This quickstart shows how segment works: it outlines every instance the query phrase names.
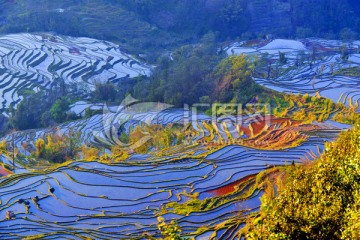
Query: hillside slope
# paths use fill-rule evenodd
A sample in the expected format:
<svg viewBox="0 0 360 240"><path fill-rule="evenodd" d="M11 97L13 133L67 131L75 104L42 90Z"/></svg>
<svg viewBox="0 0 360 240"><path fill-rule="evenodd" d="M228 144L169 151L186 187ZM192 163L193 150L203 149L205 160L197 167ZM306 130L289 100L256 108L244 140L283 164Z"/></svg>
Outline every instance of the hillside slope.
<svg viewBox="0 0 360 240"><path fill-rule="evenodd" d="M0 54L1 58L0 67L0 86L1 90L0 99L0 112L8 109L10 105L15 106L30 90L37 91L62 86L72 92L78 93L84 91L89 91L94 89L94 85L98 82L117 82L123 79L136 77L150 74L150 67L141 63L137 60L121 51L118 45L108 42L87 38L80 38L64 37L47 34L13 34L0 37Z"/></svg>
<svg viewBox="0 0 360 240"><path fill-rule="evenodd" d="M318 0L314 1L300 0L251 0L189 0L185 1L179 0L169 1L161 0L125 1L103 0L83 0L79 1L71 0L39 0L35 2L28 0L1 0L0 19L0 33L37 32L45 32L54 31L59 34L74 36L84 36L112 41L120 43L138 53L164 49L186 42L195 42L203 35L210 31L217 32L219 38L223 40L236 38L241 36L249 38L257 35L274 34L280 37L304 37L315 36L331 38L355 38L360 28L360 15L358 2L354 0Z"/></svg>

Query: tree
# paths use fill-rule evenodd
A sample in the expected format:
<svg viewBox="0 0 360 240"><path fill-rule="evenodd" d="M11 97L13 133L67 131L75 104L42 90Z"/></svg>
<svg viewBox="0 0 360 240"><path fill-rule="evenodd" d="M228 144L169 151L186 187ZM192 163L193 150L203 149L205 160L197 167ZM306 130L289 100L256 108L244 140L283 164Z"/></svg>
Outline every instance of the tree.
<svg viewBox="0 0 360 240"><path fill-rule="evenodd" d="M98 82L95 82L95 90L93 94L94 99L98 101L101 101L112 102L116 99L117 93L117 91L114 84L112 83L101 83L100 81L96 81Z"/></svg>
<svg viewBox="0 0 360 240"><path fill-rule="evenodd" d="M349 59L349 55L348 48L344 45L343 45L340 50L341 50L341 58L343 61L347 61Z"/></svg>
<svg viewBox="0 0 360 240"><path fill-rule="evenodd" d="M80 150L80 146L81 138L80 140L81 134L81 132L76 132L71 127L68 131L67 135L62 137L62 141L66 142L65 143L66 151L66 157L69 158L74 158L79 150Z"/></svg>
<svg viewBox="0 0 360 240"><path fill-rule="evenodd" d="M69 159L74 159L80 150L80 138L79 140L80 134L76 133L70 129L68 135L60 135L56 133L46 135L46 141L43 139L38 139L35 144L36 150L35 155L36 157L48 160L54 163L60 163L64 162Z"/></svg>
<svg viewBox="0 0 360 240"><path fill-rule="evenodd" d="M251 77L255 68L255 64L246 58L245 54L240 56L231 56L225 59L218 64L214 70L212 76L214 80L215 89L212 97L213 101L228 102L241 103L245 103L256 95L262 92L262 88L253 81Z"/></svg>
<svg viewBox="0 0 360 240"><path fill-rule="evenodd" d="M359 158L360 154L360 127L358 126L347 132L342 133L337 141L326 145L325 150L321 157L317 160L304 166L300 165L292 166L284 170L283 186L276 197L262 197L262 203L260 211L260 217L254 221L249 221L247 228L251 230L246 233L246 239L358 239L360 227L359 218L360 166Z"/></svg>
<svg viewBox="0 0 360 240"><path fill-rule="evenodd" d="M158 228L161 232L162 236L163 236L164 240L182 240L182 238L180 236L181 230L177 223L174 221L169 222L171 223L166 223L164 218L160 217L158 217Z"/></svg>
<svg viewBox="0 0 360 240"><path fill-rule="evenodd" d="M8 153L7 152L7 142L4 140L0 142L0 155Z"/></svg>
<svg viewBox="0 0 360 240"><path fill-rule="evenodd" d="M15 129L22 130L31 129L43 127L47 127L53 124L55 119L56 122L63 122L67 117L67 113L66 113L69 109L69 100L65 97L58 98L59 94L58 92L59 88L55 87L55 88L48 91L32 92L28 91L24 98L15 108L11 105L9 109L11 114L10 118L10 122Z"/></svg>
<svg viewBox="0 0 360 240"><path fill-rule="evenodd" d="M340 33L340 38L343 40L348 40L346 41L352 40L356 40L358 38L358 34L350 29L351 28L343 28Z"/></svg>
<svg viewBox="0 0 360 240"><path fill-rule="evenodd" d="M50 110L51 116L56 122L60 123L66 120L67 115L67 111L70 109L69 106L69 101L64 97L61 98L55 101L55 103L51 106Z"/></svg>
<svg viewBox="0 0 360 240"><path fill-rule="evenodd" d="M126 160L129 156L129 155L125 148L116 145L111 147L112 156L111 156L113 160L118 161L116 162Z"/></svg>
<svg viewBox="0 0 360 240"><path fill-rule="evenodd" d="M22 101L17 105L16 109L10 107L11 115L10 120L13 127L19 130L22 130L41 127L41 117L42 113L48 109L49 105L47 101L46 102L47 97L43 91L38 93L30 94L29 96L25 97L23 101Z"/></svg>
<svg viewBox="0 0 360 240"><path fill-rule="evenodd" d="M89 160L91 161L95 160L99 157L100 151L99 149L93 147L89 147L84 145L81 148L81 152L83 156L83 157L85 160Z"/></svg>
<svg viewBox="0 0 360 240"><path fill-rule="evenodd" d="M199 98L200 103L205 104L210 104L211 102L211 100L209 96L203 96Z"/></svg>
<svg viewBox="0 0 360 240"><path fill-rule="evenodd" d="M41 125L44 126L50 126L54 124L55 122L50 111L48 111L44 112L41 116Z"/></svg>
<svg viewBox="0 0 360 240"><path fill-rule="evenodd" d="M45 150L45 142L44 140L40 138L41 139L36 140L35 145L36 151L36 155L38 158L42 158L44 156Z"/></svg>
<svg viewBox="0 0 360 240"><path fill-rule="evenodd" d="M147 82L144 78L136 84L133 89L134 96L139 99L156 102L165 102L179 107L184 105L185 103L190 105L198 102L200 97L210 95L213 82L209 78L213 69L223 56L217 53L216 35L211 32L202 37L200 44L194 45L186 45L176 49L169 58L169 54L164 55L158 59L158 66L154 71L152 75Z"/></svg>
<svg viewBox="0 0 360 240"><path fill-rule="evenodd" d="M287 60L287 59L284 52L279 52L279 62L282 64L286 64Z"/></svg>

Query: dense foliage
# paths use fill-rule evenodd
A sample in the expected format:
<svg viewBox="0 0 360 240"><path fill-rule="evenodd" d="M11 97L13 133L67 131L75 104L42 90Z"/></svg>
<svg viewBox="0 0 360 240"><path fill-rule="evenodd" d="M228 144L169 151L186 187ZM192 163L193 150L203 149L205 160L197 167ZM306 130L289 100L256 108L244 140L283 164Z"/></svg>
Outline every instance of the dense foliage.
<svg viewBox="0 0 360 240"><path fill-rule="evenodd" d="M149 78L141 78L134 87L132 93L136 98L146 101L161 102L165 102L174 105L178 107L182 107L186 104L223 102L246 103L255 97L260 96L264 102L270 102L271 95L278 95L274 92L266 89L255 83L252 79L252 74L257 63L256 59L247 58L243 55L239 56L231 56L226 58L221 52L217 52L216 36L212 33L207 33L202 39L201 43L197 45L186 45L176 50L170 59L168 55L159 59L158 67L154 71L153 75Z"/></svg>
<svg viewBox="0 0 360 240"><path fill-rule="evenodd" d="M320 159L312 163L290 167L286 171L286 178L283 178L284 186L278 188L279 192L278 196L274 198L264 195L260 212L260 217L248 223L247 239L359 239L360 227L359 223L360 175L360 128L358 125L355 129L342 133L338 140L333 143L328 143L325 150Z"/></svg>
<svg viewBox="0 0 360 240"><path fill-rule="evenodd" d="M53 163L62 163L70 159L74 159L80 149L79 133L71 131L68 135L64 136L56 133L47 135L46 139L39 138L35 144L35 151L32 155L37 158L44 159L48 160Z"/></svg>
<svg viewBox="0 0 360 240"><path fill-rule="evenodd" d="M199 45L186 45L176 50L171 56L165 55L158 60L157 66L150 78L140 79L134 87L133 95L137 98L144 100L164 102L178 106L183 106L184 103L188 104L197 103L200 97L209 94L213 88L210 75L216 65L223 57L222 55L217 55L216 37L214 33L209 33L204 36Z"/></svg>
<svg viewBox="0 0 360 240"><path fill-rule="evenodd" d="M170 124L164 127L160 125L154 125L146 126L142 127L138 126L136 128L132 129L129 135L129 143L130 148L129 150L144 154L148 153L151 148L155 148L157 150L163 150L168 148L175 144L181 144L184 139L184 135L182 125Z"/></svg>
<svg viewBox="0 0 360 240"><path fill-rule="evenodd" d="M66 121L74 120L78 117L69 112L70 97L52 94L52 91L49 92L41 91L37 93L30 93L25 96L24 100L19 103L16 107L16 109L12 107L10 109L11 116L10 121L13 127L18 130L34 129L36 128L52 126L52 125Z"/></svg>
<svg viewBox="0 0 360 240"><path fill-rule="evenodd" d="M268 34L274 34L280 37L304 37L315 36L331 38L342 38L347 39L356 37L360 28L360 14L357 0L316 0L312 1L304 0L194 0L125 0L121 1L107 0L90 1L84 0L39 0L35 2L30 0L2 0L0 12L0 33L27 32L47 32L52 31L60 34L74 36L86 36L118 42L136 52L150 52L149 58L159 50L198 41L205 34L210 31L218 32L220 40L234 39L238 37L251 38Z"/></svg>
<svg viewBox="0 0 360 240"><path fill-rule="evenodd" d="M166 223L164 218L160 217L158 217L158 229L160 230L163 237L163 238L160 239L169 240L181 240L184 238L181 238L179 234L181 233L181 232L180 228L176 222L172 221L168 224Z"/></svg>

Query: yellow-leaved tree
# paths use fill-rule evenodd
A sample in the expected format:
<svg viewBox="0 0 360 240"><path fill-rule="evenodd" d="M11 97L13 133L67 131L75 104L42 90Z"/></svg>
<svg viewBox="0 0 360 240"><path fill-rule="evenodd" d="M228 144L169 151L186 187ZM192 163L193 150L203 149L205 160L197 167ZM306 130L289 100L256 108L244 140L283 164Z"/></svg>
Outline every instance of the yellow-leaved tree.
<svg viewBox="0 0 360 240"><path fill-rule="evenodd" d="M87 160L91 161L96 160L99 156L100 150L96 148L92 147L90 147L83 145L81 148L81 152L83 156L84 159Z"/></svg>
<svg viewBox="0 0 360 240"><path fill-rule="evenodd" d="M45 150L45 142L44 140L40 138L40 139L37 140L35 144L36 150L36 155L38 158L42 158L44 156Z"/></svg>
<svg viewBox="0 0 360 240"><path fill-rule="evenodd" d="M342 133L337 141L333 143L328 143L324 152L319 159L305 165L295 165L285 168L286 177L285 182L276 197L262 195L262 203L259 214L254 220L250 219L242 233L247 239L360 239L360 210L360 125L353 129Z"/></svg>
<svg viewBox="0 0 360 240"><path fill-rule="evenodd" d="M6 154L7 152L7 142L4 140L0 142L0 156L2 154Z"/></svg>

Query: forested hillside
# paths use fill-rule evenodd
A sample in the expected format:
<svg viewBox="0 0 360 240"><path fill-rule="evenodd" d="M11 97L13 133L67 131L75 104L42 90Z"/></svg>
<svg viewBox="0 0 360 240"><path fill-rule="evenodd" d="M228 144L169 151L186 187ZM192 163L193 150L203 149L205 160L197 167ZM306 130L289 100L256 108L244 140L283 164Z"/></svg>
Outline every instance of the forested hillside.
<svg viewBox="0 0 360 240"><path fill-rule="evenodd" d="M1 0L0 19L0 33L29 32L43 32L53 31L59 34L74 36L85 36L114 41L139 52L157 49L169 48L184 43L194 42L210 31L216 32L220 40L234 39L238 37L251 38L272 34L278 37L315 37L353 39L359 33L360 25L360 11L355 0L315 0L311 1L305 0L195 0L126 0L122 1L102 0L40 0L36 1L24 0Z"/></svg>

